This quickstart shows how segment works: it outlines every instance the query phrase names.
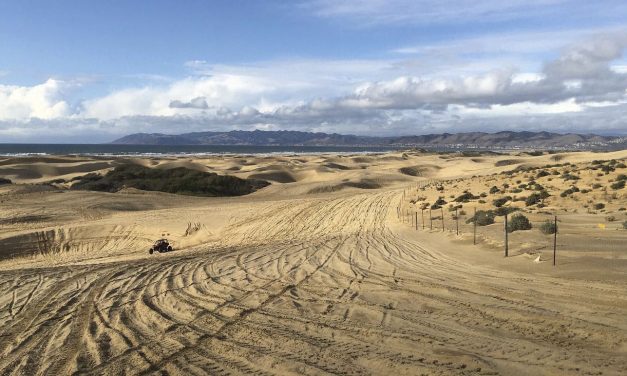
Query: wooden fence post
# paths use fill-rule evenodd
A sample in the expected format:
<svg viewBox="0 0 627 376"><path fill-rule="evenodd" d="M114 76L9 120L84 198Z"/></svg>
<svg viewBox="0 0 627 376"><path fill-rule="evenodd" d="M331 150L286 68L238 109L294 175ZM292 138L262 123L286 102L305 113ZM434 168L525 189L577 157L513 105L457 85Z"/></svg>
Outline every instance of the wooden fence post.
<svg viewBox="0 0 627 376"><path fill-rule="evenodd" d="M554 221L554 232L553 251L553 266L556 266L556 244L558 227L557 226L557 216L555 216Z"/></svg>
<svg viewBox="0 0 627 376"><path fill-rule="evenodd" d="M444 220L443 207L440 207L441 211L442 226L442 230L443 232L445 231Z"/></svg>
<svg viewBox="0 0 627 376"><path fill-rule="evenodd" d="M456 226L456 235L459 235L459 220L458 213L458 209L456 206L455 210Z"/></svg>
<svg viewBox="0 0 627 376"><path fill-rule="evenodd" d="M430 225L430 230L433 230L432 211L433 210L429 209Z"/></svg>
<svg viewBox="0 0 627 376"><path fill-rule="evenodd" d="M418 228L418 221L417 210L415 213L415 229L417 232Z"/></svg>
<svg viewBox="0 0 627 376"><path fill-rule="evenodd" d="M424 213L424 209L421 209L422 225L423 231L425 228Z"/></svg>
<svg viewBox="0 0 627 376"><path fill-rule="evenodd" d="M476 245L476 231L477 223L476 210L476 206L474 209L474 213L473 230L473 245Z"/></svg>
<svg viewBox="0 0 627 376"><path fill-rule="evenodd" d="M508 219L507 212L504 217L504 221L505 239L505 257L508 257L508 228L507 230Z"/></svg>

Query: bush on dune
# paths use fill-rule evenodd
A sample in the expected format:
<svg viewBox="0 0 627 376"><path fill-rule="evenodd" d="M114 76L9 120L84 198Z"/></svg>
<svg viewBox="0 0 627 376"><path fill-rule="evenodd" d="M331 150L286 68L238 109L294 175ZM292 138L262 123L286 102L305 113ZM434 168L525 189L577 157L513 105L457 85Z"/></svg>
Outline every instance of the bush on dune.
<svg viewBox="0 0 627 376"><path fill-rule="evenodd" d="M443 197L439 197L435 202L430 208L434 210L440 208L448 202L444 200Z"/></svg>
<svg viewBox="0 0 627 376"><path fill-rule="evenodd" d="M482 210L478 210L475 215L467 220L467 223L471 223L475 222L479 226L484 226L489 225L494 223L494 218L495 220L496 214L492 211L488 210L486 211Z"/></svg>
<svg viewBox="0 0 627 376"><path fill-rule="evenodd" d="M496 216L503 216L508 215L520 209L514 207L502 206L504 207L500 207L494 210L494 212Z"/></svg>
<svg viewBox="0 0 627 376"><path fill-rule="evenodd" d="M540 225L540 231L544 234L548 235L549 234L553 234L556 232L557 228L556 223L555 225L554 221L546 220L545 222Z"/></svg>
<svg viewBox="0 0 627 376"><path fill-rule="evenodd" d="M87 190L107 192L116 192L125 187L151 191L156 191L179 194L202 196L236 196L249 194L270 184L264 180L242 179L231 176L226 176L189 169L182 167L167 170L153 169L137 165L128 164L116 167L105 175L89 174L81 177L72 185L71 189L78 190Z"/></svg>
<svg viewBox="0 0 627 376"><path fill-rule="evenodd" d="M478 199L479 197L474 195L470 192L469 191L465 191L462 195L458 196L455 200L457 202L467 202L470 200Z"/></svg>
<svg viewBox="0 0 627 376"><path fill-rule="evenodd" d="M522 214L517 214L513 216L512 216L507 225L507 231L511 233L512 232L520 230L528 230L532 228L532 226L530 222L527 217L526 217Z"/></svg>
<svg viewBox="0 0 627 376"><path fill-rule="evenodd" d="M525 199L525 202L526 206L530 206L535 205L541 203L544 199L549 197L551 195L545 190L540 191L542 192L537 193L533 193Z"/></svg>
<svg viewBox="0 0 627 376"><path fill-rule="evenodd" d="M500 207L507 203L508 201L512 200L512 198L511 196L508 196L493 200L493 205L496 207Z"/></svg>

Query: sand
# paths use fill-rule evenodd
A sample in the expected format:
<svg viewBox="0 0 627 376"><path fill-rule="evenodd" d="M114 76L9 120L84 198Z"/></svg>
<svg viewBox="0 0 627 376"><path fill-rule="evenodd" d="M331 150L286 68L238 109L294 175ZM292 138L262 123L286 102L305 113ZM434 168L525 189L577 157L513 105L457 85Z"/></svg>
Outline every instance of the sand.
<svg viewBox="0 0 627 376"><path fill-rule="evenodd" d="M426 375L623 375L627 364L627 230L622 229L627 203L627 190L600 189L561 198L559 194L573 183L554 176L535 179L552 193L544 208L530 209L515 201L535 225L556 214L560 219L558 266L552 266L552 239L535 229L515 232L510 235L510 258L503 257L503 221L479 229L478 244L473 245L472 226L465 221L474 209L487 209L504 192L463 204L459 236L446 203L444 232L437 218L433 229L422 228L420 205L442 196L449 202L467 190L477 195L505 182L513 186L535 173L499 174L523 166L574 163L552 169L580 174L580 189L596 183L606 188L625 168L598 177L599 171L587 169L593 160L627 160L627 151L608 153L583 152L536 156L519 153L496 155L429 154L414 152L362 155L237 156L135 159L131 162L158 168L186 167L244 177L266 177L273 185L247 196L234 198L200 198L128 189L117 193L67 191L71 178L90 172L105 172L123 160L111 158L0 159L0 175L16 182L0 189L0 374L193 374L321 375L325 374ZM173 242L176 252L148 255L151 242L163 235ZM604 209L592 208L603 201Z"/></svg>

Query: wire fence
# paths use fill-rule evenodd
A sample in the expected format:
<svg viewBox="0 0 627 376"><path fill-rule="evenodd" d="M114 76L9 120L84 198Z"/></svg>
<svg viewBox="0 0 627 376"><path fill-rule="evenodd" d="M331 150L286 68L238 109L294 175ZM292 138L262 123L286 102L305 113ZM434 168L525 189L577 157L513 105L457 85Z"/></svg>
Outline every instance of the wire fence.
<svg viewBox="0 0 627 376"><path fill-rule="evenodd" d="M600 255L613 257L620 252L627 253L627 232L623 228L623 220L612 215L592 215L542 211L536 212L481 209L472 203L428 206L416 199L418 189L439 183L434 180L425 180L405 190L398 204L397 213L398 220L417 231L442 232L455 235L463 239L470 240L476 245L487 245L501 250L504 257L527 254L535 258L535 261L549 261L558 265L560 252L575 253L595 252Z"/></svg>

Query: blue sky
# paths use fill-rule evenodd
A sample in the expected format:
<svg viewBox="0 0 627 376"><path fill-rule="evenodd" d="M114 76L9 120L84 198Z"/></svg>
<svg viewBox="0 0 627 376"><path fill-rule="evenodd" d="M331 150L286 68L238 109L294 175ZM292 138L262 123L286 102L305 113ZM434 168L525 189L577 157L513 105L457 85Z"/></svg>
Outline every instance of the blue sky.
<svg viewBox="0 0 627 376"><path fill-rule="evenodd" d="M412 134L484 130L522 129L627 134L627 59L627 5L623 1L519 0L438 1L428 0L162 1L0 1L0 142L105 142L125 134L139 132L179 133L188 131L244 129L283 129L381 135Z"/></svg>

